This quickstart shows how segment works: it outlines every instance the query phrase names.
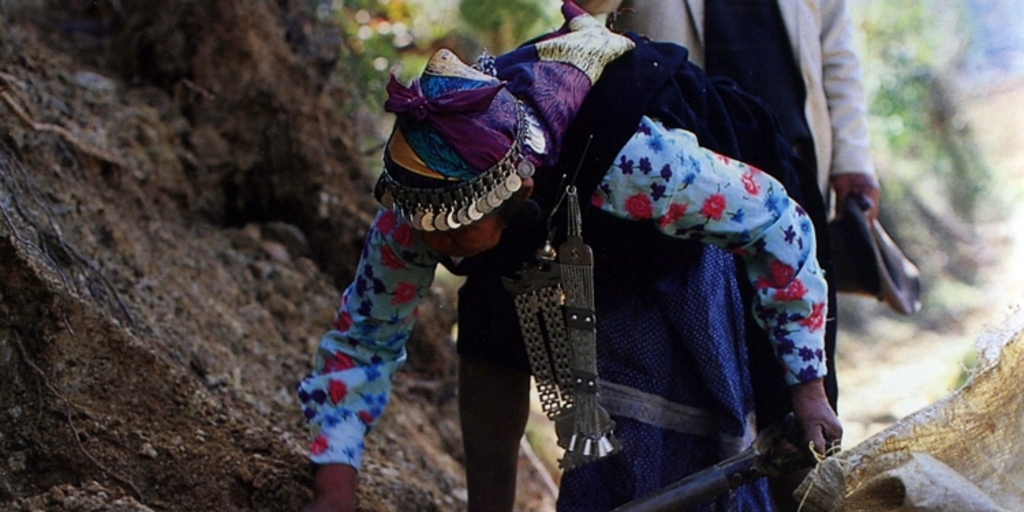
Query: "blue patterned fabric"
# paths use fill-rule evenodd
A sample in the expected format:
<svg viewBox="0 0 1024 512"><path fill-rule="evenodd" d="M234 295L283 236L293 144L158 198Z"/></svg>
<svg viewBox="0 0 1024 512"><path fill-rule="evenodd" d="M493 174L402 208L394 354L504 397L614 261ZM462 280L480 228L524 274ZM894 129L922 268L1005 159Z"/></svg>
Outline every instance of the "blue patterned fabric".
<svg viewBox="0 0 1024 512"><path fill-rule="evenodd" d="M417 154L431 169L448 178L464 181L469 180L478 175L480 171L469 166L466 162L444 138L441 134L426 123L404 122L400 119L397 123L411 148L415 148Z"/></svg>
<svg viewBox="0 0 1024 512"><path fill-rule="evenodd" d="M677 271L648 286L630 289L626 282L615 297L598 297L598 362L602 381L625 385L682 404L715 413L714 432L711 436L683 433L615 415L617 437L623 442L623 452L567 472L562 479L558 504L559 512L592 512L608 510L650 493L720 461L738 438L749 437L748 423L754 408L743 339L743 312L732 257L717 248L707 247L693 264L681 264ZM772 511L766 483L762 481L741 487L689 511Z"/></svg>

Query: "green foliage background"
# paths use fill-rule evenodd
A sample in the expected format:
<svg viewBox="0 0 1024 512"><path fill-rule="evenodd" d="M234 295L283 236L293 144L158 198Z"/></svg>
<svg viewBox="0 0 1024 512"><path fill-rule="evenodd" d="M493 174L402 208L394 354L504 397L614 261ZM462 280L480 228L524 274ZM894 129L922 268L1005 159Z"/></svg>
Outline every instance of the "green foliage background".
<svg viewBox="0 0 1024 512"><path fill-rule="evenodd" d="M968 0L856 0L849 4L854 18L868 96L874 158L883 184L882 221L921 268L926 289L924 311L910 320L924 326L939 327L977 305L964 300L966 289L980 285L984 241L978 234L977 225L1001 220L1010 197L999 188L1000 177L980 151L971 126L965 122L961 107L965 100L961 84L966 60L979 29L972 18Z"/></svg>

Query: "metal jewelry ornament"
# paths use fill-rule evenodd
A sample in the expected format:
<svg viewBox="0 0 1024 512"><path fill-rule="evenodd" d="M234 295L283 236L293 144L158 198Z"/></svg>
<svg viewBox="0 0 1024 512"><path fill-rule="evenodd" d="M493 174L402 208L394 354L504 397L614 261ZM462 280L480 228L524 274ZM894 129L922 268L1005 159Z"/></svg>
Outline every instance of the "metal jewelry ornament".
<svg viewBox="0 0 1024 512"><path fill-rule="evenodd" d="M514 301L531 368L535 379L543 411L550 420L554 421L562 411L572 408L570 353L562 310L564 294L560 282L561 272L555 259L556 253L549 243L537 251L535 264L526 267L513 278L502 279L506 289L514 295Z"/></svg>
<svg viewBox="0 0 1024 512"><path fill-rule="evenodd" d="M566 450L559 464L567 470L606 456L621 449L621 444L614 434L615 423L600 404L598 388L596 350L596 315L594 309L593 254L582 238L582 221L575 186L570 185L565 189L569 216L568 237L556 253L549 241L537 251L536 264L527 267L514 278L504 278L505 287L513 294L520 325L544 413L554 421L559 446Z"/></svg>
<svg viewBox="0 0 1024 512"><path fill-rule="evenodd" d="M383 172L375 188L375 195L384 206L393 209L403 218L411 220L412 227L427 231L459 229L479 220L499 207L521 189L523 180L532 176L537 169L524 152L527 145L538 155L543 153L537 150L538 145L543 147L544 135L539 123L520 100L515 105L517 118L516 135L505 155L490 168L469 180L447 182L436 188L419 188L402 185L389 173L386 159Z"/></svg>
<svg viewBox="0 0 1024 512"><path fill-rule="evenodd" d="M504 185L508 190L514 193L521 189L522 185L522 180L518 174L512 172L506 179Z"/></svg>
<svg viewBox="0 0 1024 512"><path fill-rule="evenodd" d="M621 448L621 444L613 433L615 423L599 402L597 379L596 340L596 321L594 297L593 270L594 263L592 249L582 241L582 222L578 198L574 184L568 186L567 191L569 218L569 230L567 240L558 248L562 282L565 289L566 326L572 354L573 390L575 405L574 410L565 411L555 422L560 446L566 449L565 457L560 461L561 466L568 469L608 455Z"/></svg>
<svg viewBox="0 0 1024 512"><path fill-rule="evenodd" d="M517 167L517 175L523 179L532 177L535 171L535 167L532 163L527 160L523 160Z"/></svg>
<svg viewBox="0 0 1024 512"><path fill-rule="evenodd" d="M482 215L486 215L490 213L493 209L487 200L487 196L485 195L477 200L476 204L477 208L482 214Z"/></svg>
<svg viewBox="0 0 1024 512"><path fill-rule="evenodd" d="M448 231L450 228L447 222L447 212L443 209L434 216L433 225L437 231Z"/></svg>
<svg viewBox="0 0 1024 512"><path fill-rule="evenodd" d="M473 222L476 219L472 219L469 214L470 205L464 205L458 209L456 216L457 221L462 225L467 225Z"/></svg>
<svg viewBox="0 0 1024 512"><path fill-rule="evenodd" d="M446 217L446 221L449 228L453 230L458 229L463 226L456 217L457 213L454 211L448 213Z"/></svg>
<svg viewBox="0 0 1024 512"><path fill-rule="evenodd" d="M425 210L421 219L421 223L419 227L423 230L430 232L435 231L436 229L433 224L434 220L434 212L430 210Z"/></svg>
<svg viewBox="0 0 1024 512"><path fill-rule="evenodd" d="M490 209L489 211L492 211L502 204L503 200L499 197L497 191L497 187L494 189L490 190L486 196L486 201Z"/></svg>
<svg viewBox="0 0 1024 512"><path fill-rule="evenodd" d="M507 186L505 180L498 184L495 190L496 195L501 199L502 203L512 197L513 193Z"/></svg>
<svg viewBox="0 0 1024 512"><path fill-rule="evenodd" d="M477 207L477 202L471 202L467 209L468 215L471 221L476 221L481 219L484 215ZM469 225L469 222L464 223Z"/></svg>

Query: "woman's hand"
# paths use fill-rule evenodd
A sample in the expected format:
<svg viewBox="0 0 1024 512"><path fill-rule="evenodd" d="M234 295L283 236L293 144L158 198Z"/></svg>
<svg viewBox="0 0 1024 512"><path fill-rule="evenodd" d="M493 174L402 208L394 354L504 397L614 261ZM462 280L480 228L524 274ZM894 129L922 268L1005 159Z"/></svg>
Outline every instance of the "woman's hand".
<svg viewBox="0 0 1024 512"><path fill-rule="evenodd" d="M442 255L458 257L469 257L485 251L495 246L499 243L505 222L501 215L492 213L469 225L454 230L422 232L424 242L429 248Z"/></svg>
<svg viewBox="0 0 1024 512"><path fill-rule="evenodd" d="M317 467L314 479L314 489L315 495L314 502L307 506L303 512L355 512L355 498L357 483L357 471L352 466L340 464L328 464Z"/></svg>
<svg viewBox="0 0 1024 512"><path fill-rule="evenodd" d="M791 397L794 414L803 434L803 443L821 456L829 455L839 448L842 437L842 427L826 396L822 379L816 380L791 386Z"/></svg>

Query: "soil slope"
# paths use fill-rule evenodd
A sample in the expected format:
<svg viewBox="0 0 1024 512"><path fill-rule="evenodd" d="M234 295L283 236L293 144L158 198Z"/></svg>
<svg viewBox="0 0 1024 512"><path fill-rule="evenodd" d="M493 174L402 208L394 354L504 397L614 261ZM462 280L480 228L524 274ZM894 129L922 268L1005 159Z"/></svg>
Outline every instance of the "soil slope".
<svg viewBox="0 0 1024 512"><path fill-rule="evenodd" d="M97 2L5 2L0 34L0 374L0 510L231 510L296 511L310 498L305 429L294 394L295 385L310 368L313 348L336 308L339 284L350 278L374 207L347 113L341 111L350 85L330 79L336 44L296 4L258 0L152 0ZM451 292L440 287L421 312L407 367L396 377L394 401L368 442L359 495L360 510L463 510L465 493L455 392ZM552 496L524 454L520 510L550 509Z"/></svg>

